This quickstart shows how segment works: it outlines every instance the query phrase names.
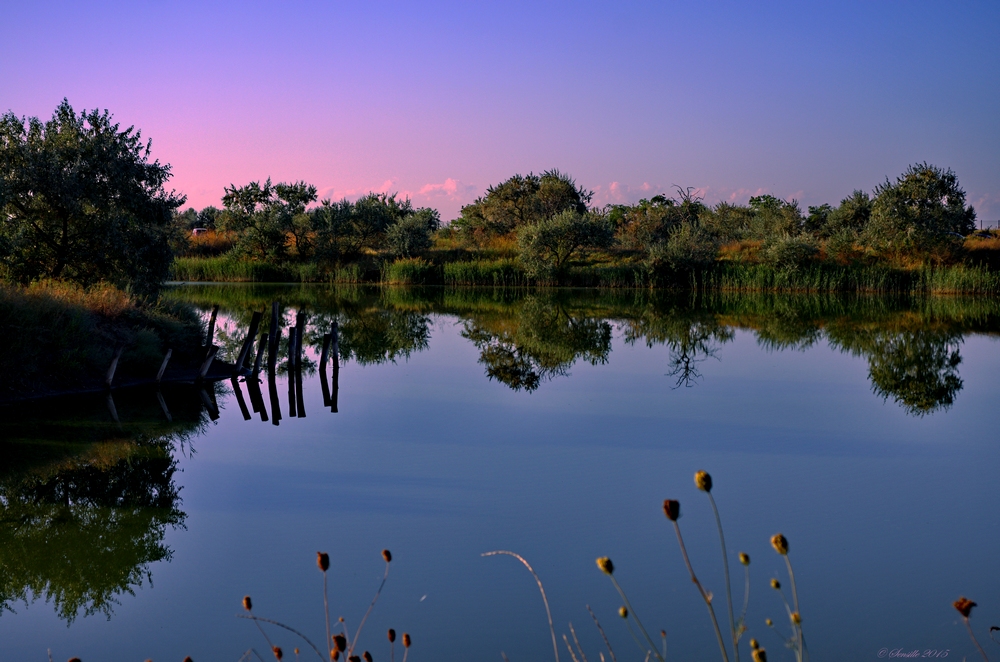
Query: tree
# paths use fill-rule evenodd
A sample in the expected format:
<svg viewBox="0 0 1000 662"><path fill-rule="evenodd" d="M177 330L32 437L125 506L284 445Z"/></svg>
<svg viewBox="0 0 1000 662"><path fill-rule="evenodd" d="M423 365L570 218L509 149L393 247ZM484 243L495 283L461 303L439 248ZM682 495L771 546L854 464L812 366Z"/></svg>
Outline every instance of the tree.
<svg viewBox="0 0 1000 662"><path fill-rule="evenodd" d="M223 200L225 211L219 215L217 221L220 229L236 234L236 251L254 259L269 260L282 260L288 257L289 242L295 246L297 255L301 258L308 257L311 250L310 237L310 219L306 212L306 206L317 199L317 188L304 182L272 185L270 178L262 185L257 181L238 188L232 185L226 188Z"/></svg>
<svg viewBox="0 0 1000 662"><path fill-rule="evenodd" d="M345 199L338 202L326 200L311 212L311 223L317 245L316 253L321 262L334 263L343 258L358 257L366 251L382 249L388 230L411 214L437 213L432 210L414 209L409 199L397 200L396 194L370 193L352 203Z"/></svg>
<svg viewBox="0 0 1000 662"><path fill-rule="evenodd" d="M400 257L412 257L420 254L430 248L433 242L431 234L440 227L440 215L435 209L425 208L413 212L390 227L386 233L385 246L389 254Z"/></svg>
<svg viewBox="0 0 1000 662"><path fill-rule="evenodd" d="M591 191L578 187L573 179L557 170L544 171L541 175L515 175L502 183L488 188L486 195L461 209L461 217L455 221L454 226L473 239L482 240L492 237L508 235L523 226L535 223L567 210L581 214L585 213L593 195Z"/></svg>
<svg viewBox="0 0 1000 662"><path fill-rule="evenodd" d="M173 212L185 202L185 197L163 189L170 176L170 166L150 159L151 141L144 141L134 126L122 131L107 110L76 113L65 98L48 122L16 116L9 112L0 117L0 265L6 276L22 283L41 278L65 279L88 285L104 280L139 293L153 293L166 278L173 258L169 243Z"/></svg>
<svg viewBox="0 0 1000 662"><path fill-rule="evenodd" d="M581 250L610 246L613 239L613 227L607 219L593 214L581 214L574 210L566 210L553 217L523 226L518 231L518 240L521 259L531 274L541 278L554 275L563 269L567 261Z"/></svg>
<svg viewBox="0 0 1000 662"><path fill-rule="evenodd" d="M888 180L876 189L871 211L871 217L863 236L866 244L878 250L893 252L912 250L923 252L947 247L962 236L971 233L975 228L975 210L965 204L965 192L959 185L955 174L951 169L944 170L926 163L913 164L893 183Z"/></svg>

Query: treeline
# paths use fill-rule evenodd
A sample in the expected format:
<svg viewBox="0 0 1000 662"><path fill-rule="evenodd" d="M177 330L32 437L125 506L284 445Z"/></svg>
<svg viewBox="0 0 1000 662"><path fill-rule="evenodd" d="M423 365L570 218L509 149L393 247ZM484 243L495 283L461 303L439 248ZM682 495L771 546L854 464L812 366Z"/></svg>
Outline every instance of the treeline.
<svg viewBox="0 0 1000 662"><path fill-rule="evenodd" d="M846 286L852 277L843 268L883 267L904 270L931 265L979 264L991 267L1000 242L989 234L973 238L976 216L953 172L923 162L910 167L894 181L886 181L871 193L856 190L835 206L826 204L802 210L798 203L766 195L752 197L746 206L723 202L710 207L688 189L678 188L674 197L659 195L631 205L592 206L593 195L559 170L516 176L489 188L483 197L462 208L460 217L443 227L436 212L386 194L370 194L356 201L316 202L316 188L303 182L273 185L269 182L227 187L222 208L190 209L175 216L175 224L187 231L195 230L177 250L181 256L224 256L224 262L210 265L181 261L177 276L197 280L214 277L229 280L380 280L384 282L524 285L528 284L643 285L690 282L692 274L718 271L719 263L735 263L787 273L827 266L840 268L834 278Z"/></svg>

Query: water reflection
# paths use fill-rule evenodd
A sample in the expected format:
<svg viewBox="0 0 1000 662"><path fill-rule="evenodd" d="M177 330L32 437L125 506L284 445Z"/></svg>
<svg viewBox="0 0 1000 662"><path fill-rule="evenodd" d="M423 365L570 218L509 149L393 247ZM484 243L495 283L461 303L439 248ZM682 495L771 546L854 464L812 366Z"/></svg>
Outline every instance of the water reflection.
<svg viewBox="0 0 1000 662"><path fill-rule="evenodd" d="M158 391L117 392L114 397L80 397L19 407L16 417L5 411L5 437L0 447L5 466L0 476L0 612L40 598L52 603L57 614L70 623L80 614L110 616L118 598L152 581L152 563L171 560L172 551L163 543L167 528L182 527L185 519L174 477L177 467L174 451L190 451L190 439L202 431L208 420L200 394L194 389L173 388L165 394Z"/></svg>
<svg viewBox="0 0 1000 662"><path fill-rule="evenodd" d="M404 360L428 347L433 315L446 315L460 320L463 336L477 348L485 376L517 391L534 392L549 380L568 376L577 360L597 365L609 362L615 328L627 344L644 343L650 347L663 346L669 351L664 369L672 388L696 386L703 378L702 366L707 359L724 360L723 348L740 330L752 333L760 346L770 351L801 351L823 342L836 349L867 360L872 391L880 398L893 401L911 415L921 416L949 408L964 384L959 374L961 338L968 332L995 333L1000 327L1000 304L993 301L954 299L898 299L854 296L711 293L679 296L650 291L542 291L357 288L238 286L230 288L188 286L174 290L172 295L207 309L220 302L227 317L220 335L233 338L228 353L236 352L254 310L265 310L275 299L283 303L282 324L297 313L307 320L304 343L318 353L323 337L336 322L340 330L339 365L351 361L364 365ZM315 371L315 363L305 356L302 367L308 375ZM262 402L251 389L250 402ZM287 361L278 365L278 371L287 371Z"/></svg>
<svg viewBox="0 0 1000 662"><path fill-rule="evenodd" d="M581 359L595 365L606 363L611 349L612 328L607 321L573 313L557 299L527 296L512 314L472 313L464 323L463 336L473 342L480 351L480 363L486 366L486 373L489 378L498 380L514 390L535 391L543 381L566 375L574 362Z"/></svg>

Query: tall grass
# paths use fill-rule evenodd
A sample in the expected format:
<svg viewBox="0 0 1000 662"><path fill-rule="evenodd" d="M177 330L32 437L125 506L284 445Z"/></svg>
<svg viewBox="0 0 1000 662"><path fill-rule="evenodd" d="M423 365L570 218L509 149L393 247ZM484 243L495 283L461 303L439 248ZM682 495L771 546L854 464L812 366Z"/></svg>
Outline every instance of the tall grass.
<svg viewBox="0 0 1000 662"><path fill-rule="evenodd" d="M445 285L464 286L520 287L533 284L520 263L516 259L505 258L491 261L481 260L445 264L443 271Z"/></svg>

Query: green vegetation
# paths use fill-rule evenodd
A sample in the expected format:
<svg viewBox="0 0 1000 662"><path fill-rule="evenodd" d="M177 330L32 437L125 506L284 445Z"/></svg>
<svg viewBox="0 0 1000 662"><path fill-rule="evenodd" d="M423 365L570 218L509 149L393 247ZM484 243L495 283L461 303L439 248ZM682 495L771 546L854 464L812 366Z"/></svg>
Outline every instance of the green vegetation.
<svg viewBox="0 0 1000 662"><path fill-rule="evenodd" d="M151 142L142 142L141 133L131 128L120 130L106 110L76 113L65 99L48 122L6 114L0 117L0 276L23 284L42 278L64 279L87 286L102 281L143 294L154 293L167 276L173 256L169 245L172 213L186 200L163 189L170 176L169 166L149 161Z"/></svg>
<svg viewBox="0 0 1000 662"><path fill-rule="evenodd" d="M71 623L78 615L111 614L118 598L151 581L151 564L170 559L173 552L163 543L167 529L183 526L185 518L174 477L178 466L172 452L201 431L208 422L198 393L193 389L166 389L159 398L151 391L118 393L115 404L122 422L110 420L106 396L88 396L18 405L18 412L4 412L5 434L0 446L5 461L0 476L0 611L14 609L16 604L41 599L50 602L58 615Z"/></svg>
<svg viewBox="0 0 1000 662"><path fill-rule="evenodd" d="M0 334L6 345L0 356L0 369L6 377L0 390L0 401L67 391L103 388L105 375L116 347L124 347L116 373L116 383L125 383L138 378L150 379L155 375L167 348L173 348L175 365L194 362L202 341L200 320L191 308L169 299L153 305L143 302L105 283L86 288L71 283L46 281L23 287L0 284Z"/></svg>
<svg viewBox="0 0 1000 662"><path fill-rule="evenodd" d="M659 195L632 205L589 207L593 195L560 171L515 176L488 189L485 195L463 208L460 217L442 228L437 213L385 194L370 194L353 203L345 200L314 205L316 188L304 183L271 185L270 181L227 189L223 212L212 208L175 215L175 224L182 231L200 222L205 230L179 246L173 276L180 281L275 282L380 282L385 284L517 287L535 285L613 288L726 289L765 291L1000 294L1000 237L988 232L974 234L975 211L968 205L954 173L925 163L913 165L894 182L887 181L870 194L856 190L836 206L825 204L802 211L797 203L766 195L752 197L746 206L727 203L707 207L690 189L678 188L675 198Z"/></svg>
<svg viewBox="0 0 1000 662"><path fill-rule="evenodd" d="M246 285L235 286L189 285L171 289L168 296L206 310L217 303L226 321L217 332L224 357L235 357L254 310L265 310L275 299L284 303L283 319L290 323L289 311L296 309L308 313L304 343L318 351L334 320L339 323L342 360L368 364L402 360L427 348L434 314L457 316L462 325L462 335L475 345L486 376L514 390L535 391L548 381L566 376L580 360L595 365L609 361L612 331L617 326L625 343L666 347L665 371L677 387L698 385L706 360L720 357L720 350L741 330L753 333L760 345L774 349L803 349L824 341L837 350L866 359L873 394L896 403L911 415L922 416L951 407L963 385L960 373L962 336L971 333L994 333L1000 322L1000 300L993 298L927 297L910 296L882 297L835 294L780 294L709 290L698 294L643 290L467 288L400 288Z"/></svg>

